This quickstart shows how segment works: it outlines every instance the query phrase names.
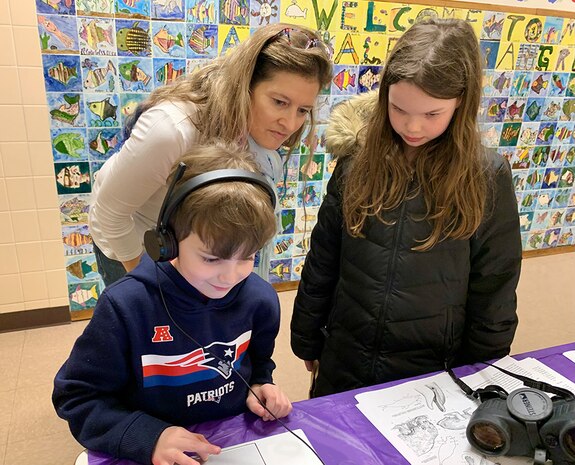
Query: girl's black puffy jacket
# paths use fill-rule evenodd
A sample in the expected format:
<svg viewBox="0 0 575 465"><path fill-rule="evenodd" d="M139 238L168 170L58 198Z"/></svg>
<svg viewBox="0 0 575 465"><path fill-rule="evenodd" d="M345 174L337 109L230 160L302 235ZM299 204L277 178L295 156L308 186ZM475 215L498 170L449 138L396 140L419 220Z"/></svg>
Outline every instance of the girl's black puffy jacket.
<svg viewBox="0 0 575 465"><path fill-rule="evenodd" d="M291 326L291 343L294 353L303 360L320 360L320 370L314 395L323 395L444 369L445 365L453 366L497 358L508 354L517 324L515 291L520 274L521 246L517 206L509 165L505 159L490 151L488 156L493 184L486 210L486 218L470 240L444 240L425 252L413 251L414 238L426 238L431 230L427 222L412 220L426 212L422 195L406 201L391 215L395 221L390 225L374 220L367 223L365 238L352 238L343 227L341 204L341 183L350 157L340 159L330 182L312 234L311 250L307 256L295 303Z"/></svg>

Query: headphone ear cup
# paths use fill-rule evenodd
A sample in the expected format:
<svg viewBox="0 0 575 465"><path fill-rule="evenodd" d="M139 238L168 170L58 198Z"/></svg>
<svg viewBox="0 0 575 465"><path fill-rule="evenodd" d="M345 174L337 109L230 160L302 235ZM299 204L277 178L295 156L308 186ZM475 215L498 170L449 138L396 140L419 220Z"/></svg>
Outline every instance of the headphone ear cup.
<svg viewBox="0 0 575 465"><path fill-rule="evenodd" d="M144 237L144 245L147 253L152 260L159 262L171 260L177 256L178 250L177 240L170 230L159 231L152 229L145 232Z"/></svg>
<svg viewBox="0 0 575 465"><path fill-rule="evenodd" d="M145 232L144 237L144 245L146 252L150 257L153 261L159 261L161 255L161 251L162 247L160 242L161 240L159 233L154 229L150 229Z"/></svg>
<svg viewBox="0 0 575 465"><path fill-rule="evenodd" d="M178 256L178 243L175 236L171 230L167 230L162 233L162 238L164 246L164 253L162 254L161 261L168 261L173 259Z"/></svg>

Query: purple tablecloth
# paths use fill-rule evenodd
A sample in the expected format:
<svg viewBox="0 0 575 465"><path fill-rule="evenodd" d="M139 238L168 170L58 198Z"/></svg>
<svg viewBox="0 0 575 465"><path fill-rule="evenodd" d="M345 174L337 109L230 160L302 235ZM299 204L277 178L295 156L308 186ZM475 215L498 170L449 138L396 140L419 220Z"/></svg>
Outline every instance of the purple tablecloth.
<svg viewBox="0 0 575 465"><path fill-rule="evenodd" d="M356 407L355 396L360 393L400 384L409 381L407 379L319 398L294 403L292 412L284 422L291 429L302 429L311 443L326 465L374 465L389 464L400 465L409 464ZM250 412L234 417L193 426L191 430L205 435L211 443L225 447L287 431L277 422L264 422ZM575 383L575 367L572 361L563 356L563 352L575 349L575 343L572 343L512 356L518 360L528 357L534 357ZM134 465L133 461L113 459L104 454L89 452L89 465ZM466 376L486 367L481 363L455 369L457 376Z"/></svg>

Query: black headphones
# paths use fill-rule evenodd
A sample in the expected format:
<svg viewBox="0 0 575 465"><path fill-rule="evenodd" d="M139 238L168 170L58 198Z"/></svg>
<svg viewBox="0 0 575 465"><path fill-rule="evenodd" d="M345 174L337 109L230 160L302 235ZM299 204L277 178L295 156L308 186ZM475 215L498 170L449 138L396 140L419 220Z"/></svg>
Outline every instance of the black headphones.
<svg viewBox="0 0 575 465"><path fill-rule="evenodd" d="M240 181L255 184L263 187L270 196L272 206L275 210L276 200L275 191L265 177L257 173L241 169L220 169L207 172L194 177L183 183L179 188L175 190L176 183L181 179L186 169L186 165L180 162L161 207L156 228L146 231L144 235L144 244L147 254L155 261L168 261L178 256L178 241L168 225L170 217L181 202L191 193L201 187L211 184L223 182Z"/></svg>

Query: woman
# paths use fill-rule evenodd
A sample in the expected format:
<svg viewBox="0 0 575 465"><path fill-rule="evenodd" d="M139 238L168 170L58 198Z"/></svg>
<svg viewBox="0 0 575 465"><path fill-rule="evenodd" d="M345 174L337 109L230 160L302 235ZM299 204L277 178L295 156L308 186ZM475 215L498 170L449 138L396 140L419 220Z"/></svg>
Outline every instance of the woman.
<svg viewBox="0 0 575 465"><path fill-rule="evenodd" d="M263 173L274 186L281 180L282 168L280 158L276 150L285 145L290 151L298 146L306 121L313 125L313 108L318 93L332 78L332 68L327 49L315 33L305 28L276 24L258 29L251 37L227 54L171 85L157 89L139 106L126 127L127 138L121 150L107 161L99 172L93 187L89 221L99 270L107 286L137 265L143 252L143 232L155 226L162 201L166 193L166 180L174 162L194 145L217 138L246 145L254 153Z"/></svg>

